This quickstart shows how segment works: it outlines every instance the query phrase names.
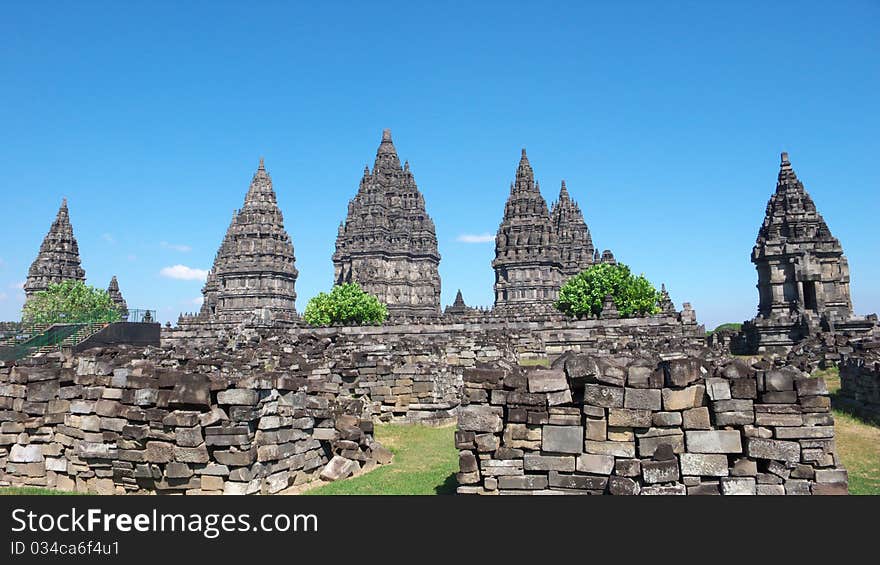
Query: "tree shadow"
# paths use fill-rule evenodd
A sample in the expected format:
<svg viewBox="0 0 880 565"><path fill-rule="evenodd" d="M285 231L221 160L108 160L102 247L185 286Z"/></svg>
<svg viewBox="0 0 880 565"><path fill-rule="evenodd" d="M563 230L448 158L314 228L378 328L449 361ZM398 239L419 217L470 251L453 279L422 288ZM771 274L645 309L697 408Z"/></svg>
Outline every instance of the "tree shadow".
<svg viewBox="0 0 880 565"><path fill-rule="evenodd" d="M455 473L451 473L444 481L442 484L436 486L434 490L436 495L450 495L455 494L458 484L456 478Z"/></svg>

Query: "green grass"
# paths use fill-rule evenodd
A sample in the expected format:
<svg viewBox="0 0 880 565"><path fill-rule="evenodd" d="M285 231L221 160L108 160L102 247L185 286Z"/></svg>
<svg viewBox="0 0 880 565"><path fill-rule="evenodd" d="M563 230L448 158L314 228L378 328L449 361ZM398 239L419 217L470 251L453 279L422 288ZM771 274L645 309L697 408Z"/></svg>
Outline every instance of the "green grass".
<svg viewBox="0 0 880 565"><path fill-rule="evenodd" d="M419 495L454 494L457 485L454 475L458 470L458 453L454 445L455 426L433 427L419 425L381 424L375 426L375 438L394 453L393 462L358 477L327 484L305 492L310 495Z"/></svg>
<svg viewBox="0 0 880 565"><path fill-rule="evenodd" d="M0 489L0 496L5 495L78 495L85 494L71 491L62 491L38 487L4 487Z"/></svg>
<svg viewBox="0 0 880 565"><path fill-rule="evenodd" d="M722 330L731 330L740 331L742 327L742 323L723 323L718 326L714 329L706 332L707 336L715 332Z"/></svg>
<svg viewBox="0 0 880 565"><path fill-rule="evenodd" d="M835 424L836 448L841 461L848 472L850 493L858 495L880 495L880 427L839 408L833 409ZM814 371L812 375L823 377L832 396L832 405L835 405L835 398L840 388L840 378L838 369L834 367Z"/></svg>

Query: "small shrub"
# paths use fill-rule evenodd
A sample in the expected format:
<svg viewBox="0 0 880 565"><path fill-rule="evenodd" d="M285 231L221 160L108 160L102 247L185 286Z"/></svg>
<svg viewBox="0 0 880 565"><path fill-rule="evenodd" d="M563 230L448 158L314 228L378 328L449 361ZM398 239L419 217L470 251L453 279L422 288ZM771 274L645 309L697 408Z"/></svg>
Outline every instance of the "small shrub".
<svg viewBox="0 0 880 565"><path fill-rule="evenodd" d="M626 265L620 264L613 265L604 263L592 266L571 278L562 287L555 307L562 312L575 317L598 316L601 312L605 297L610 294L621 316L626 317L659 313L660 292L642 275L634 276Z"/></svg>
<svg viewBox="0 0 880 565"><path fill-rule="evenodd" d="M328 326L336 324L351 325L361 324L380 325L384 322L387 316L387 307L379 301L377 297L367 293L356 283L350 283L334 286L329 293L321 292L310 300L307 305L303 316L306 322L313 326Z"/></svg>

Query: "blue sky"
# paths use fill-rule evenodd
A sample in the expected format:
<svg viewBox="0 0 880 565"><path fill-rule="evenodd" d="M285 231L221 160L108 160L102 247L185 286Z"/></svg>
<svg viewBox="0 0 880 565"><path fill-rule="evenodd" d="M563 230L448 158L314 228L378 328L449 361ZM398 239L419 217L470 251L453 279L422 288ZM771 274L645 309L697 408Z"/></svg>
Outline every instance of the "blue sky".
<svg viewBox="0 0 880 565"><path fill-rule="evenodd" d="M104 287L115 273L130 307L157 308L163 321L196 309L202 281L168 277L208 270L234 210L240 206L260 156L265 157L297 254L299 306L332 283L331 257L337 228L367 163L372 163L383 128L391 128L401 159L408 159L438 229L444 304L461 288L468 304L491 304L493 244L460 242L465 235L495 234L521 150L525 146L548 203L556 198L561 178L582 207L596 243L657 283L665 282L677 305L690 300L706 325L751 318L757 308L756 273L748 258L778 171L779 153L784 149L850 259L854 308L861 313L880 311L880 256L877 92L880 88L880 5L876 2L618 2L537 4L509 2L291 3L152 2L6 3L0 9L0 195L0 319L17 319L23 297L19 288L63 197L67 197L89 284Z"/></svg>

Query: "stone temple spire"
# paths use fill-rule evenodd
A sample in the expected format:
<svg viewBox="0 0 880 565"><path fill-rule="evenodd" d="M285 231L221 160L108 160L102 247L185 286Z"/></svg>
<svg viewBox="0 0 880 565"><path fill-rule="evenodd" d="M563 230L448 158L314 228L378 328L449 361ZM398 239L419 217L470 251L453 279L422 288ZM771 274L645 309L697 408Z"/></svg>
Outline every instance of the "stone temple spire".
<svg viewBox="0 0 880 565"><path fill-rule="evenodd" d="M595 251L589 228L586 224L582 213L577 203L571 199L564 180L562 180L559 198L553 205L551 209L551 217L559 245L562 265L562 273L564 278L574 276L588 267L592 264Z"/></svg>
<svg viewBox="0 0 880 565"><path fill-rule="evenodd" d="M387 306L392 317L434 317L440 314L440 279L438 269L440 258L434 224L426 210L424 197L419 190L409 167L402 167L392 140L390 129L383 132L372 171L365 170L356 196L349 203L347 216L338 233L334 256L335 284L357 282L366 291L377 296Z"/></svg>
<svg viewBox="0 0 880 565"><path fill-rule="evenodd" d="M202 316L217 320L235 322L251 319L255 315L264 318L290 319L296 316L295 303L295 283L298 275L292 241L284 227L283 216L279 209L271 179L265 168L264 161L260 158L260 163L253 177L242 208L236 212L216 256L203 290L204 300L201 311Z"/></svg>
<svg viewBox="0 0 880 565"><path fill-rule="evenodd" d="M127 319L129 313L126 302L120 290L117 278L114 274L111 279L107 291L122 320Z"/></svg>
<svg viewBox="0 0 880 565"><path fill-rule="evenodd" d="M85 273L81 266L78 246L69 217L66 197L62 202L56 217L42 243L38 255L30 267L24 289L27 299L32 298L36 293L47 289L49 284L61 282L65 280L85 281Z"/></svg>
<svg viewBox="0 0 880 565"><path fill-rule="evenodd" d="M537 306L548 309L556 299L562 281L560 252L556 233L545 201L541 194L524 148L496 238L496 254L492 264L495 274L495 306L499 311L509 308L520 309L524 306Z"/></svg>
<svg viewBox="0 0 880 565"><path fill-rule="evenodd" d="M842 321L852 317L848 264L840 242L833 237L825 221L793 169L787 153L782 153L776 188L767 205L764 220L759 230L751 258L758 272L759 305L757 322L761 327L761 347L791 344L794 325Z"/></svg>

